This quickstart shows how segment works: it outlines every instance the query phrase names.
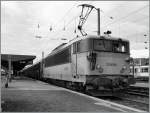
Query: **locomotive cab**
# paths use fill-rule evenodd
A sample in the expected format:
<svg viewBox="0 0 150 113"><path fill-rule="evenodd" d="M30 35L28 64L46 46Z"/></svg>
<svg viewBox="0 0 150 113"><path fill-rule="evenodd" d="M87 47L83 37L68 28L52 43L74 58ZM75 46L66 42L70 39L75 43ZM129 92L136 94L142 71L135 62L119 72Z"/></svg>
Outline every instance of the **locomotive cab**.
<svg viewBox="0 0 150 113"><path fill-rule="evenodd" d="M105 89L118 90L123 89L131 84L135 83L133 76L129 74L130 70L129 62L125 60L130 57L129 45L129 41L120 39L104 37L105 36L99 37L89 36L88 38L82 39L74 43L73 44L72 64L74 65L72 66L73 72L73 76L77 76L78 77L74 77L78 82L80 81L84 82L85 86L89 89L99 89L97 90Z"/></svg>

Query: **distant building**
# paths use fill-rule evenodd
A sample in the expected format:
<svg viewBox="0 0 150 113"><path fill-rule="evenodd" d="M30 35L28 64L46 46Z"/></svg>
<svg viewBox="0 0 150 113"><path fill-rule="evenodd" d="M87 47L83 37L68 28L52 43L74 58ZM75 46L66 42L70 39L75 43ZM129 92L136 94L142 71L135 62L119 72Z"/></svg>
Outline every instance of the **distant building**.
<svg viewBox="0 0 150 113"><path fill-rule="evenodd" d="M132 63L131 65L130 68L130 74L134 74L134 77L148 77L149 75L149 58L135 58L134 61L134 67ZM133 70L133 66L134 68L134 73Z"/></svg>

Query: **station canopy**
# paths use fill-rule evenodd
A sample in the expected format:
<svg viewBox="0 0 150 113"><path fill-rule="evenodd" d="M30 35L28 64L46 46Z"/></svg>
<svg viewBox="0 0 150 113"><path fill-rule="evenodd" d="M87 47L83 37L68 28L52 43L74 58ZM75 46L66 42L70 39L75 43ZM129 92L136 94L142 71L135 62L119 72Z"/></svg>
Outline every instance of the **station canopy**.
<svg viewBox="0 0 150 113"><path fill-rule="evenodd" d="M7 54L1 54L1 66L5 68L6 69L8 69L8 64L9 60L11 60L11 64L13 68L13 70L19 71L19 70L23 69L26 65L31 64L33 64L33 60L37 57L36 56L30 55L21 55Z"/></svg>

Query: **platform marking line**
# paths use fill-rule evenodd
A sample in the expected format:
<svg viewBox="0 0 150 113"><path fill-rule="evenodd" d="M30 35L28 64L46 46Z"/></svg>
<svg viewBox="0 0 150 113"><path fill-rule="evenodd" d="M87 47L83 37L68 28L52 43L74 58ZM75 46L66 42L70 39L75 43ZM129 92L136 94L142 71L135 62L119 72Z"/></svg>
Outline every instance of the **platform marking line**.
<svg viewBox="0 0 150 113"><path fill-rule="evenodd" d="M112 104L104 103L106 104L102 103L95 103L93 104L105 106L110 108L118 110L124 112L128 112L119 108L115 108L110 105Z"/></svg>
<svg viewBox="0 0 150 113"><path fill-rule="evenodd" d="M48 91L55 90L64 90L62 89L58 89L46 88L39 88L37 87L33 88L35 87L29 88L25 87L23 88L9 88L11 89L8 88L7 90L31 90L32 91L37 90L41 91L39 90L43 91L42 90Z"/></svg>
<svg viewBox="0 0 150 113"><path fill-rule="evenodd" d="M129 109L131 112L145 112L145 111L134 108L129 107L124 105L122 105L112 102L104 100L94 97L84 94L77 92L67 89L66 90L66 91L80 95L85 97L90 98L101 103L101 102L105 102L105 103L113 105L115 107L115 106L120 108L124 108L124 109L128 110L129 113ZM108 105L108 107L109 107L109 106ZM116 108L114 108L114 109L115 109Z"/></svg>

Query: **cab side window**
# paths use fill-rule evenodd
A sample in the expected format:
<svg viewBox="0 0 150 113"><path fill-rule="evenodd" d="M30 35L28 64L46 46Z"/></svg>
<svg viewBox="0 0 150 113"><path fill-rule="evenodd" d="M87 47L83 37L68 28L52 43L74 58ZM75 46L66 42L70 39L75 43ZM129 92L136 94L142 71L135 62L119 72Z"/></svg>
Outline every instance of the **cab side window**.
<svg viewBox="0 0 150 113"><path fill-rule="evenodd" d="M81 48L80 43L80 42L81 41L77 42L77 51L75 52L80 52L80 48L81 50L80 46Z"/></svg>
<svg viewBox="0 0 150 113"><path fill-rule="evenodd" d="M73 54L77 53L81 51L80 41L78 42L73 43Z"/></svg>

